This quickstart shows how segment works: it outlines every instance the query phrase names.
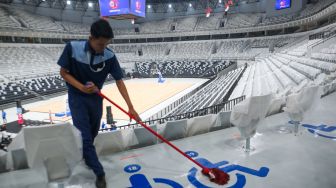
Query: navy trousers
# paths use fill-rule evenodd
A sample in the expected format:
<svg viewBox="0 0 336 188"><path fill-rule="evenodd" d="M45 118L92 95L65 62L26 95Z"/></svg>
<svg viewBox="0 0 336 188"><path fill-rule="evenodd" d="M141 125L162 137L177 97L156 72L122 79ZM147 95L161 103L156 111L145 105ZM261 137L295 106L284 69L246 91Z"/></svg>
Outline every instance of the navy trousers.
<svg viewBox="0 0 336 188"><path fill-rule="evenodd" d="M101 121L103 108L102 103L102 98L99 96L94 94L92 95L83 95L75 93L69 92L68 96L69 106L71 113L74 126L80 131L82 136L83 150L83 157L87 166L89 166L94 172L96 176L104 176L105 174L104 170L99 160L97 155L96 150L93 144L95 137L97 136Z"/></svg>

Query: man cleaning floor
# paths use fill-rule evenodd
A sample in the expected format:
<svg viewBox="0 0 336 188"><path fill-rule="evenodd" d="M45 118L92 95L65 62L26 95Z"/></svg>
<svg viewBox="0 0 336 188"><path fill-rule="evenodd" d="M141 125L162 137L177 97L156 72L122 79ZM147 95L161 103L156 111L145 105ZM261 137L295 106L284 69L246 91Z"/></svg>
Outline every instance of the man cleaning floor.
<svg viewBox="0 0 336 188"><path fill-rule="evenodd" d="M100 126L103 108L102 98L95 93L102 88L105 80L110 73L116 81L118 89L128 106L129 113L138 120L140 120L139 116L134 109L125 85L122 79L123 75L118 61L113 51L107 48L107 46L114 35L111 27L106 20L100 19L92 24L91 27L89 40L85 41L73 41L67 44L61 56L58 61L58 65L61 65L60 74L67 83L69 105L74 125L80 130L82 136L83 148L83 157L86 163L94 172L96 176L96 187L101 188L106 188L105 172L101 164L98 159L95 148L93 144L94 140L97 135Z"/></svg>

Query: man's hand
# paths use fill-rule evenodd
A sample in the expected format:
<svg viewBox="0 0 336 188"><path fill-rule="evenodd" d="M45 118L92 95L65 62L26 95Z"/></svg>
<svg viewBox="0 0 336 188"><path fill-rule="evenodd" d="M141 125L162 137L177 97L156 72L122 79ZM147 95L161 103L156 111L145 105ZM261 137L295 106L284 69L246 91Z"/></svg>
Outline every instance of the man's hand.
<svg viewBox="0 0 336 188"><path fill-rule="evenodd" d="M93 82L87 82L86 85L84 85L72 76L68 70L64 68L61 68L60 70L60 74L65 81L82 92L88 94L92 94L98 91L99 91L98 86L97 88Z"/></svg>
<svg viewBox="0 0 336 188"><path fill-rule="evenodd" d="M95 85L93 82L87 82L85 86L84 84L82 88L81 86L81 91L87 94L92 94L97 92L98 91L99 91L98 87L96 86Z"/></svg>
<svg viewBox="0 0 336 188"><path fill-rule="evenodd" d="M129 113L131 116L132 117L136 119L137 121L142 122L142 121L138 114L134 109L135 108L129 108ZM130 120L131 122L131 119Z"/></svg>

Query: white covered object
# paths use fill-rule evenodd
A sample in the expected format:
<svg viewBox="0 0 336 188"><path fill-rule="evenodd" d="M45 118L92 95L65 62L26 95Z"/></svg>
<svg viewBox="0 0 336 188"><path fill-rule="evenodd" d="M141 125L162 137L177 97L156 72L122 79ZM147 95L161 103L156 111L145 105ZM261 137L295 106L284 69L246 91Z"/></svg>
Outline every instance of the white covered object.
<svg viewBox="0 0 336 188"><path fill-rule="evenodd" d="M208 114L210 115L201 116L190 119L188 119L187 124L187 135L185 136L192 136L209 132L211 127L215 127L217 123L217 115L212 114Z"/></svg>
<svg viewBox="0 0 336 188"><path fill-rule="evenodd" d="M40 168L36 169L26 169L22 170L12 171L6 173L2 173L0 177L0 187L3 188L47 188L48 186L48 181L47 174L45 168Z"/></svg>
<svg viewBox="0 0 336 188"><path fill-rule="evenodd" d="M133 143L137 142L138 143L134 145L130 145L131 148L137 148L152 145L156 144L158 140L156 136L154 135L149 131L145 128L144 127L134 128L134 134L133 139L137 141L133 141ZM157 128L156 125L151 125L147 127L151 128L153 131L157 132Z"/></svg>
<svg viewBox="0 0 336 188"><path fill-rule="evenodd" d="M235 106L234 107L231 113L230 122L238 128L241 134L241 137L247 139L245 138L250 138L256 133L257 125L260 119L264 118L269 108L270 103L272 96L273 95L265 95L263 96L255 96L248 98L245 100L239 103Z"/></svg>
<svg viewBox="0 0 336 188"><path fill-rule="evenodd" d="M11 169L15 168L13 166L12 153L11 151L20 149L24 149L24 142L23 131L20 131L8 146L7 151L8 149L7 158L7 169Z"/></svg>
<svg viewBox="0 0 336 188"><path fill-rule="evenodd" d="M111 153L123 151L126 147L124 144L122 137L121 131L124 131L122 130L115 130L117 131L99 133L95 139L94 146L95 144L97 154L100 155L111 154Z"/></svg>
<svg viewBox="0 0 336 188"><path fill-rule="evenodd" d="M135 145L139 143L137 139L135 139L135 135L133 129L120 129L115 131L109 132L105 132L99 133L95 140L94 144L96 148L96 151L98 155L106 155L126 150L130 146Z"/></svg>
<svg viewBox="0 0 336 188"><path fill-rule="evenodd" d="M0 173L5 172L7 170L6 165L7 152L6 152L2 150L0 150Z"/></svg>
<svg viewBox="0 0 336 188"><path fill-rule="evenodd" d="M29 167L33 168L41 166L44 166L44 161L50 157L59 156L63 156L66 160L68 164L72 167L78 163L82 158L82 145L80 133L75 127L68 123L63 124L49 125L44 126L32 127L24 127L14 140L8 147L9 154L11 150L24 149L26 152Z"/></svg>
<svg viewBox="0 0 336 188"><path fill-rule="evenodd" d="M286 97L277 96L273 96L268 109L266 116L269 116L277 113L281 110L283 105L286 103L285 98Z"/></svg>
<svg viewBox="0 0 336 188"><path fill-rule="evenodd" d="M229 128L231 126L230 121L231 111L227 111L225 112L221 112L217 114L217 118L216 123L213 127L210 128L210 131L214 131L222 129Z"/></svg>
<svg viewBox="0 0 336 188"><path fill-rule="evenodd" d="M168 140L173 140L180 139L185 137L187 133L187 120L185 119L181 120L173 121L169 121L165 123L165 127L162 135L163 135L164 138Z"/></svg>
<svg viewBox="0 0 336 188"><path fill-rule="evenodd" d="M70 170L68 166L64 157L65 156L56 156L48 158L45 161L45 165L47 172L49 181L52 181L60 179L67 178L70 176Z"/></svg>
<svg viewBox="0 0 336 188"><path fill-rule="evenodd" d="M320 97L320 87L318 86L311 86L313 87L308 87L303 89L298 93L289 95L286 100L286 107L284 107L284 111L288 113L289 116L292 121L302 121L304 112L308 110L316 99Z"/></svg>

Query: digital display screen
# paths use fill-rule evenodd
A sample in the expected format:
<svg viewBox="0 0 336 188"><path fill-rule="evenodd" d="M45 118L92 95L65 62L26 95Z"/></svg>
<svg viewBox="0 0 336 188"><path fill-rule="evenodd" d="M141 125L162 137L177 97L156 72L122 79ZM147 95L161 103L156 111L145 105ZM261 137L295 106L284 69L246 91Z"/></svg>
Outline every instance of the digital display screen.
<svg viewBox="0 0 336 188"><path fill-rule="evenodd" d="M130 13L129 10L130 5L129 4L129 0L99 0L100 12L101 16L114 16L119 15L128 14Z"/></svg>
<svg viewBox="0 0 336 188"><path fill-rule="evenodd" d="M145 17L146 7L146 5L145 0L131 0L131 5L130 9L131 8L130 12L137 16L141 17Z"/></svg>
<svg viewBox="0 0 336 188"><path fill-rule="evenodd" d="M289 8L291 7L291 0L276 0L275 9L278 10Z"/></svg>
<svg viewBox="0 0 336 188"><path fill-rule="evenodd" d="M146 8L146 4L145 0L99 0L100 11L100 15L104 17L113 16L123 15L130 14L141 17L145 17Z"/></svg>

